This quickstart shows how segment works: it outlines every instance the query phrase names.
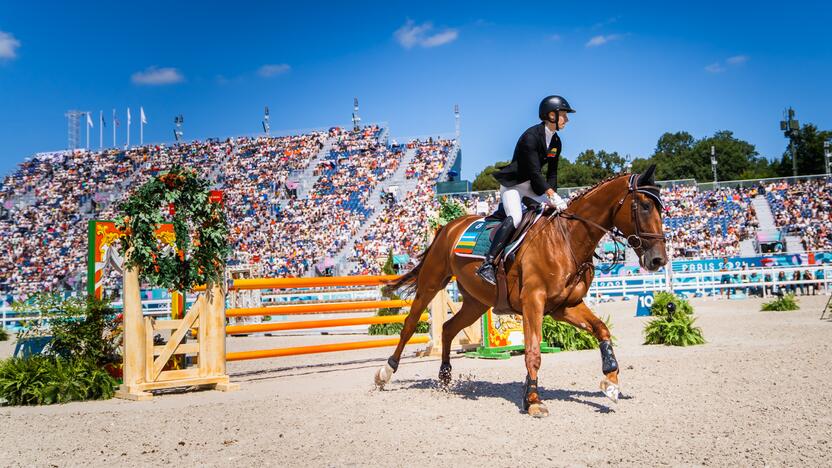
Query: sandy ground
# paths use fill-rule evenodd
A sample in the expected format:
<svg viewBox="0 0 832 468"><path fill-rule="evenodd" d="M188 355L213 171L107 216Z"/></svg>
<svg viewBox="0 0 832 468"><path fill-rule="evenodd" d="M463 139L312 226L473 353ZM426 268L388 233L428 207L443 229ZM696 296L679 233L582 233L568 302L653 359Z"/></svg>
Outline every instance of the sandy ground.
<svg viewBox="0 0 832 468"><path fill-rule="evenodd" d="M832 369L831 322L817 320L826 297L800 298L802 310L793 313L759 312L760 301L693 301L708 344L689 348L640 345L644 319L633 317L634 303L603 304L595 308L602 315L612 314L625 399L614 405L599 393L600 361L598 350L544 355L540 383L552 416L536 420L521 412L521 380L526 376L522 356L499 362L456 357L453 361L455 382L448 392L436 388L437 361L411 357L404 360L392 383L383 391L373 390L372 375L390 352L386 349L230 363L229 372L242 389L232 393L206 391L162 395L149 402L104 401L31 408L0 408L0 466L155 465L186 463L214 466L427 466L698 465L787 465L830 466L832 462L832 394L828 390ZM229 350L286 346L306 342L349 341L358 337L253 337L229 339ZM0 353L9 353L9 344L4 344Z"/></svg>

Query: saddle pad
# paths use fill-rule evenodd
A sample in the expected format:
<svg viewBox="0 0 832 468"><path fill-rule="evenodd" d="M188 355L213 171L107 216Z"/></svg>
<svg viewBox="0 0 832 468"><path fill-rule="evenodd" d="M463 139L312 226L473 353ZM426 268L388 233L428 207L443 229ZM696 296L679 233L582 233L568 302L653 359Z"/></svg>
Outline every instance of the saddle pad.
<svg viewBox="0 0 832 468"><path fill-rule="evenodd" d="M459 256L477 258L484 258L491 244L491 232L493 227L499 225L501 221L485 221L485 217L473 220L463 233L454 248L454 253Z"/></svg>

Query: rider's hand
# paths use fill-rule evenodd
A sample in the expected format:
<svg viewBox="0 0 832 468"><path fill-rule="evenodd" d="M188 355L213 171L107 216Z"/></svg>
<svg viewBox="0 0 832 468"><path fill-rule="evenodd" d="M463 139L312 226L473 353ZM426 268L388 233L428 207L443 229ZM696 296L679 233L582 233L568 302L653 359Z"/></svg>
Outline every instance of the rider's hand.
<svg viewBox="0 0 832 468"><path fill-rule="evenodd" d="M553 190L549 189L546 193L548 197L548 201L549 205L556 209L558 211L563 211L567 209L567 205L563 199Z"/></svg>

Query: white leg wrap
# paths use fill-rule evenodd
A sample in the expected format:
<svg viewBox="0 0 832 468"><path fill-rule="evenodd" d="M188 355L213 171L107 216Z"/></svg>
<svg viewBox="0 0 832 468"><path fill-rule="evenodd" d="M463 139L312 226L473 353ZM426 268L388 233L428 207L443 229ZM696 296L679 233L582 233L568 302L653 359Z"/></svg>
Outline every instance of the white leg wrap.
<svg viewBox="0 0 832 468"><path fill-rule="evenodd" d="M384 385L390 381L394 373L393 368L386 362L384 366L379 368L376 374L375 383L379 388L383 388Z"/></svg>

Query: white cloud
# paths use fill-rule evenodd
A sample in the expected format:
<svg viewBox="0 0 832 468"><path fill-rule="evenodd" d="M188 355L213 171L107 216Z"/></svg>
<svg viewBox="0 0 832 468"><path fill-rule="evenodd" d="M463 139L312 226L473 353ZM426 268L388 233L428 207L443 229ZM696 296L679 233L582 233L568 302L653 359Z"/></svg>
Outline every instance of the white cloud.
<svg viewBox="0 0 832 468"><path fill-rule="evenodd" d="M707 72L712 73L721 73L726 71L730 67L734 67L739 66L747 62L751 58L746 55L737 55L735 56L729 57L722 62L716 62L706 66L704 68Z"/></svg>
<svg viewBox="0 0 832 468"><path fill-rule="evenodd" d="M0 60L6 59L10 60L16 58L17 54L17 50L21 44L19 40L14 37L11 33L0 31Z"/></svg>
<svg viewBox="0 0 832 468"><path fill-rule="evenodd" d="M170 67L164 68L158 68L155 66L151 66L142 71L136 72L131 75L131 80L134 84L141 85L149 85L153 86L160 85L165 85L178 83L184 81L184 76L178 69Z"/></svg>
<svg viewBox="0 0 832 468"><path fill-rule="evenodd" d="M551 41L560 41L562 37L561 36L560 34L551 34L547 36L547 39Z"/></svg>
<svg viewBox="0 0 832 468"><path fill-rule="evenodd" d="M726 63L730 64L731 65L739 65L744 63L748 61L749 57L746 55L736 55L738 56L733 56L726 59Z"/></svg>
<svg viewBox="0 0 832 468"><path fill-rule="evenodd" d="M725 69L721 64L717 62L718 63L713 63L706 66L705 70L710 73L720 73L725 71Z"/></svg>
<svg viewBox="0 0 832 468"><path fill-rule="evenodd" d="M262 77L268 78L283 74L288 72L291 70L291 66L287 64L284 63L280 64L268 64L261 66L258 70L258 74Z"/></svg>
<svg viewBox="0 0 832 468"><path fill-rule="evenodd" d="M399 44L405 48L409 49L417 45L426 48L440 46L452 42L457 39L459 34L457 30L448 28L438 32L433 32L433 25L429 21L418 25L411 20L407 20L406 23L394 32L394 37Z"/></svg>
<svg viewBox="0 0 832 468"><path fill-rule="evenodd" d="M621 34L611 34L609 35L598 35L591 38L585 45L587 47L595 47L603 45L610 42L622 39L625 36Z"/></svg>

